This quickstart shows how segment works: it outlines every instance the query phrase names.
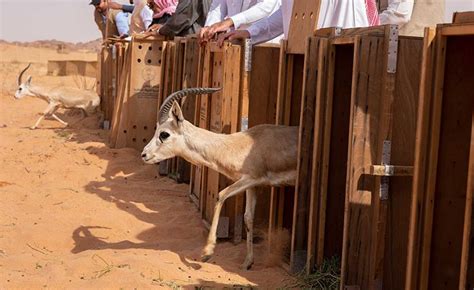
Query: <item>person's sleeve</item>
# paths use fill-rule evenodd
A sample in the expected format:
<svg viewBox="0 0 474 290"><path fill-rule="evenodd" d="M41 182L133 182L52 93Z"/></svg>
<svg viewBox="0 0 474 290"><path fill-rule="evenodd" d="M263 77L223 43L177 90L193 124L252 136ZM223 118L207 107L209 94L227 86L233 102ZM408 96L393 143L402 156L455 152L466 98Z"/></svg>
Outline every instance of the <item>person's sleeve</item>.
<svg viewBox="0 0 474 290"><path fill-rule="evenodd" d="M196 20L198 16L196 10L192 5L197 1L187 0L180 0L177 7L176 11L164 25L160 28L159 33L162 35L173 37L173 36L178 35L184 30L192 25Z"/></svg>
<svg viewBox="0 0 474 290"><path fill-rule="evenodd" d="M102 15L99 15L101 14L96 11L98 10L94 10L94 19L96 24L102 35L102 38L105 38L105 24Z"/></svg>
<svg viewBox="0 0 474 290"><path fill-rule="evenodd" d="M227 5L225 0L213 0L211 5L206 19L205 26L209 26L218 22L222 21L227 14Z"/></svg>
<svg viewBox="0 0 474 290"><path fill-rule="evenodd" d="M284 30L283 26L283 22L282 9L280 5L280 8L268 17L266 17L254 23L246 29L249 31L252 42L254 45L271 40L272 39L283 34Z"/></svg>
<svg viewBox="0 0 474 290"><path fill-rule="evenodd" d="M145 29L146 29L151 25L153 18L153 14L152 10L147 7L144 7L141 12L141 16Z"/></svg>
<svg viewBox="0 0 474 290"><path fill-rule="evenodd" d="M230 17L233 22L235 29L239 29L240 25L250 24L270 15L274 9L277 4L280 4L280 0L260 0L258 3L248 9Z"/></svg>
<svg viewBox="0 0 474 290"><path fill-rule="evenodd" d="M134 5L122 4L122 11L125 12L129 13L133 13L134 7Z"/></svg>
<svg viewBox="0 0 474 290"><path fill-rule="evenodd" d="M411 16L413 11L414 1L412 0L389 0L387 9L381 12L379 16L381 24L392 24L403 25L407 23L411 20Z"/></svg>

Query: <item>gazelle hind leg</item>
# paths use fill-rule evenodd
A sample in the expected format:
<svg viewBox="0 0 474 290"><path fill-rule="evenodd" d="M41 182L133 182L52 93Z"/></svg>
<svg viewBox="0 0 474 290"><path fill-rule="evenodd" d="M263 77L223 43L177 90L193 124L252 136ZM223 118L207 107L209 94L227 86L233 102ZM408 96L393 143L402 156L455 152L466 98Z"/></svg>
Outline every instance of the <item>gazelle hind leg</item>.
<svg viewBox="0 0 474 290"><path fill-rule="evenodd" d="M209 260L214 252L214 250L216 243L216 236L218 223L223 203L228 198L244 191L259 184L258 180L247 178L248 177L243 177L234 183L219 192L219 197L217 202L215 206L213 218L209 233L208 240L203 252L202 259L203 262Z"/></svg>
<svg viewBox="0 0 474 290"><path fill-rule="evenodd" d="M43 113L38 119L35 124L35 125L29 128L33 130L37 128L40 123L44 118L46 116L54 113L54 112L57 108L57 104L55 103L49 103L47 107Z"/></svg>
<svg viewBox="0 0 474 290"><path fill-rule="evenodd" d="M255 187L246 190L246 207L244 217L246 227L247 241L246 239L247 249L247 255L245 260L241 267L241 268L245 270L249 270L252 266L254 262L253 247L253 233L254 219L256 203L256 191Z"/></svg>

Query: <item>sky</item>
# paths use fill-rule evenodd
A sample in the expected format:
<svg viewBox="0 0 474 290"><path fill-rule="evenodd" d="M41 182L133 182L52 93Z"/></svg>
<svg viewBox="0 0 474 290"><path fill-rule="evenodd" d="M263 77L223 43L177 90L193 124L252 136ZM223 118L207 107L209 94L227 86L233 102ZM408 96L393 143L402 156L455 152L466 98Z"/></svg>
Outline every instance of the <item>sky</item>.
<svg viewBox="0 0 474 290"><path fill-rule="evenodd" d="M91 0L0 0L0 39L11 41L26 41L56 39L57 40L73 42L83 42L93 40L101 37L93 18L94 6L88 5Z"/></svg>
<svg viewBox="0 0 474 290"><path fill-rule="evenodd" d="M83 42L93 40L99 38L100 34L93 19L93 7L88 4L90 0L0 0L0 38L9 41L28 41L53 39L72 42ZM445 0L446 6L446 13L445 20L450 21L452 16L452 12L462 10L474 10L474 0ZM430 0L433 1L443 1L441 0Z"/></svg>

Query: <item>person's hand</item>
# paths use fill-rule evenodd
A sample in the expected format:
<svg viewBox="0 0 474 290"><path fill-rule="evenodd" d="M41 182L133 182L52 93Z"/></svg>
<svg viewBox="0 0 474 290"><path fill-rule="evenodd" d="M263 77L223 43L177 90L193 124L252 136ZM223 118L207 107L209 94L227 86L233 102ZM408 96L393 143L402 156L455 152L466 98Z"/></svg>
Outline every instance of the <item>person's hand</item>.
<svg viewBox="0 0 474 290"><path fill-rule="evenodd" d="M121 10L122 9L122 5L116 2L110 1L110 3L109 1L107 5L108 7L108 8L117 10Z"/></svg>
<svg viewBox="0 0 474 290"><path fill-rule="evenodd" d="M202 27L198 35L199 42L201 45L206 42L208 41L203 37L207 34L207 32L209 29L209 27L207 26L203 27Z"/></svg>
<svg viewBox="0 0 474 290"><path fill-rule="evenodd" d="M228 18L223 21L211 25L204 36L207 40L210 40L216 33L221 32L225 32L229 30L230 28L234 26L232 19Z"/></svg>
<svg viewBox="0 0 474 290"><path fill-rule="evenodd" d="M246 39L251 37L249 31L247 30L234 30L236 31L231 31L227 33L220 35L218 39L217 43L219 47L222 47L225 40L233 41L234 40Z"/></svg>
<svg viewBox="0 0 474 290"><path fill-rule="evenodd" d="M148 28L146 32L155 32L159 30L162 26L161 24L154 24L152 25Z"/></svg>

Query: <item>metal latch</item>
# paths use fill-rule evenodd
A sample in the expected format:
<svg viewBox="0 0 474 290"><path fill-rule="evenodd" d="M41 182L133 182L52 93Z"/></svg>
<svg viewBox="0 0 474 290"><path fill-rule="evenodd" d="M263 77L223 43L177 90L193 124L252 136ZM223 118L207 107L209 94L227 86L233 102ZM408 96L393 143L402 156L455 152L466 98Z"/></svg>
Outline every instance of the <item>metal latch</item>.
<svg viewBox="0 0 474 290"><path fill-rule="evenodd" d="M390 177L395 176L413 176L413 166L398 166L390 164L391 156L391 141L386 139L383 143L382 156L382 165L371 165L363 171L367 174L381 177L381 182L379 195L381 200L387 200L389 196Z"/></svg>

